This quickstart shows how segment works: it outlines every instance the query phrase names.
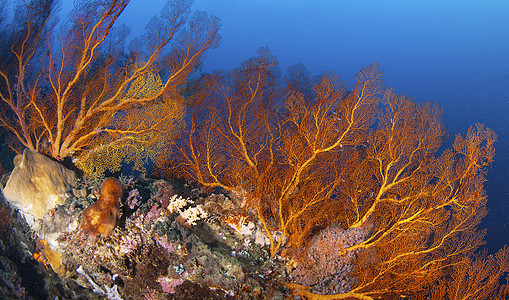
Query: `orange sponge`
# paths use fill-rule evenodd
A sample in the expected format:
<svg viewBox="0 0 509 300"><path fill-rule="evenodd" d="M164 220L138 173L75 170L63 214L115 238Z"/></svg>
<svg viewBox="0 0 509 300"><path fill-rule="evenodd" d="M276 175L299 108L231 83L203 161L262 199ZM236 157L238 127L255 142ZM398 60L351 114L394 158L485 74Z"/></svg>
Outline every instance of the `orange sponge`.
<svg viewBox="0 0 509 300"><path fill-rule="evenodd" d="M120 199L122 195L122 189L120 183L114 178L108 178L103 183L99 199L84 210L82 214L82 218L81 229L89 232L93 234L101 234L107 237L116 226L118 220Z"/></svg>

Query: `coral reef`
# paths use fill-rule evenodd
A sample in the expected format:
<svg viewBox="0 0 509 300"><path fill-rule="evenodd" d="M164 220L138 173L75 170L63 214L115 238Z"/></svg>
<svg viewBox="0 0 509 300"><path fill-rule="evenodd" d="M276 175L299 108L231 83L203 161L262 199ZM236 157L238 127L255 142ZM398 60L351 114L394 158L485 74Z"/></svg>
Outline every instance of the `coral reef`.
<svg viewBox="0 0 509 300"><path fill-rule="evenodd" d="M58 278L68 296L62 297L63 292L51 292L49 286L44 297L70 299L77 299L79 293L89 299L260 299L266 298L283 299L290 293L286 288L285 261L281 258L270 260L268 246L254 242L263 232L255 222L253 217L245 213L241 219L238 214L212 210L214 203L234 210L238 208L229 195L209 194L187 182L146 179L135 180L121 177L112 186L120 185L128 196L118 204L119 221L109 234L90 235L78 226L80 213L84 219L88 209L104 198L105 186L109 186L111 180L107 178L100 194L97 190L102 179L77 182L72 194L50 214L45 216L40 227L25 238L29 241L34 235L33 246L25 251L28 260L42 272ZM13 294L27 288L22 284L16 285L16 272L8 280L13 284L3 287ZM241 220L250 226L247 232L238 231L232 222ZM120 190L115 188L114 198L118 199ZM37 276L46 277L39 272Z"/></svg>
<svg viewBox="0 0 509 300"><path fill-rule="evenodd" d="M75 299L81 297L89 299L273 299L287 298L291 293L284 284L292 279L299 283L314 284L324 278L339 276L331 272L322 274L319 269L302 262L292 270L289 266L289 260L278 256L271 259L268 237L253 212L241 210L245 200L241 194L223 194L204 190L190 182L181 180L167 181L141 178L137 180L125 177L117 179L99 177L76 181L67 197L49 213L45 214L36 227L14 230L25 222L17 213L13 219L7 206L0 207L0 213L6 216L0 230L3 235L11 236L15 233L24 237L14 246L34 270L29 273L44 282L44 298ZM27 285L26 274L17 270L16 263L0 256L1 292L15 299L42 298ZM347 246L355 241L351 233L332 230L330 234L324 231L329 240L335 233L337 241ZM308 248L308 252L324 243L318 239ZM354 256L351 261L342 262L346 266L355 261ZM323 263L319 258L315 263ZM126 196L122 199L123 190ZM44 279L49 276L52 280Z"/></svg>

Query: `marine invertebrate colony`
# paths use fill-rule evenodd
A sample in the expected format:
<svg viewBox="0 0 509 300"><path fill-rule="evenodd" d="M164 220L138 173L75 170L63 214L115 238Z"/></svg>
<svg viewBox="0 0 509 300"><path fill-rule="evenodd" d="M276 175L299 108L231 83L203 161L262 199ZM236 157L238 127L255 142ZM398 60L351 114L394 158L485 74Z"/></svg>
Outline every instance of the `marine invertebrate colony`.
<svg viewBox="0 0 509 300"><path fill-rule="evenodd" d="M122 188L118 180L110 177L103 182L99 199L84 210L82 214L82 218L81 229L94 234L101 234L104 236L108 236L115 227L116 227L119 215L119 209L120 199L122 195Z"/></svg>
<svg viewBox="0 0 509 300"><path fill-rule="evenodd" d="M208 50L217 47L220 40L218 18L199 11L189 17L192 1L185 0L168 1L161 14L150 21L136 48L126 54L124 42L128 33L125 27L116 28L115 23L129 3L129 0L86 1L80 0L76 2L62 35L56 33L53 18L57 10L57 0L33 0L19 2L18 15L13 22L12 42L0 64L0 126L9 131L16 149L26 148L46 153L59 160L69 157L79 157L86 174L103 172L105 168L118 168L120 159L132 159L136 166L141 167L145 154L155 160L160 146L172 141L167 131L176 130L182 105L176 94L179 86L187 81L189 74L201 63L202 57ZM55 47L45 47L56 39ZM107 155L111 160L100 160ZM93 162L101 163L94 169Z"/></svg>
<svg viewBox="0 0 509 300"><path fill-rule="evenodd" d="M238 194L245 194L244 211L257 217L269 239L271 256L282 255L294 258L304 248L313 246L314 236L326 228L336 228L336 236L345 238L367 226L371 229L354 242L326 243L337 256L319 269L306 268L313 262L307 255L297 271L299 284L288 285L302 296L315 299L314 293L337 293L336 298L356 297L365 299L405 297L419 293L435 283L453 278L449 267L472 255L482 243L484 233L476 228L486 213L485 174L494 157L495 133L481 124L471 127L464 136L456 136L452 149L439 153L447 134L440 116L443 110L436 104L415 102L383 85L381 72L376 64L369 65L357 75L355 84L350 91L330 72L317 78L312 89L304 91L278 81L277 61L268 50L262 48L256 57L246 61L234 71L214 74L207 78L209 94L203 93L200 105L193 108L188 128L179 143L179 155L173 164L184 174L210 188L220 188ZM308 284L322 284L322 274L333 280L333 285L309 290ZM502 250L498 265L503 271L509 258Z"/></svg>

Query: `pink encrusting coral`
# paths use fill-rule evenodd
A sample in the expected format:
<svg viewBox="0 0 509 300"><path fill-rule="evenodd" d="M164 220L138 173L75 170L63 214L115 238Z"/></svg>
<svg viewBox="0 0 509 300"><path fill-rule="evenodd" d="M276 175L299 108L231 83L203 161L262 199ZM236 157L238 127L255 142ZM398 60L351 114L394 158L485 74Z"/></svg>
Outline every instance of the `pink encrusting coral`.
<svg viewBox="0 0 509 300"><path fill-rule="evenodd" d="M352 251L342 251L342 249L347 248L360 243L368 237L371 229L367 227L352 228L345 230L338 225L333 225L326 228L313 237L308 247L301 253L301 257L297 266L291 274L297 283L307 286L313 286L313 290L322 294L343 293L350 290L354 279L350 275L356 264L356 260L360 250Z"/></svg>
<svg viewBox="0 0 509 300"><path fill-rule="evenodd" d="M153 183L158 188L156 193L153 197L153 199L160 203L162 207L166 207L168 206L170 202L170 198L175 195L174 188L172 185L167 182L163 180L159 180Z"/></svg>
<svg viewBox="0 0 509 300"><path fill-rule="evenodd" d="M165 293L169 293L171 294L175 293L175 288L180 285L184 282L184 280L180 278L176 279L171 279L167 277L160 276L157 280L161 285L161 287Z"/></svg>
<svg viewBox="0 0 509 300"><path fill-rule="evenodd" d="M129 235L122 235L118 242L119 246L119 253L126 254L136 250L137 249L142 245L142 241L140 235L131 234Z"/></svg>

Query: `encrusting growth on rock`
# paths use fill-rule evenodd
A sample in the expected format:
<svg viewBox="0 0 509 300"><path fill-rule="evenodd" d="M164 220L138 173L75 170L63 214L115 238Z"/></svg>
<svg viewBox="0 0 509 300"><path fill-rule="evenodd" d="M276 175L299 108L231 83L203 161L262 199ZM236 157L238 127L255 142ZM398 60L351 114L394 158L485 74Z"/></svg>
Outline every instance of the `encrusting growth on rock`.
<svg viewBox="0 0 509 300"><path fill-rule="evenodd" d="M103 182L99 199L84 210L82 214L82 218L81 229L94 234L101 234L107 237L116 226L119 214L119 204L122 193L122 188L117 179L110 177Z"/></svg>

